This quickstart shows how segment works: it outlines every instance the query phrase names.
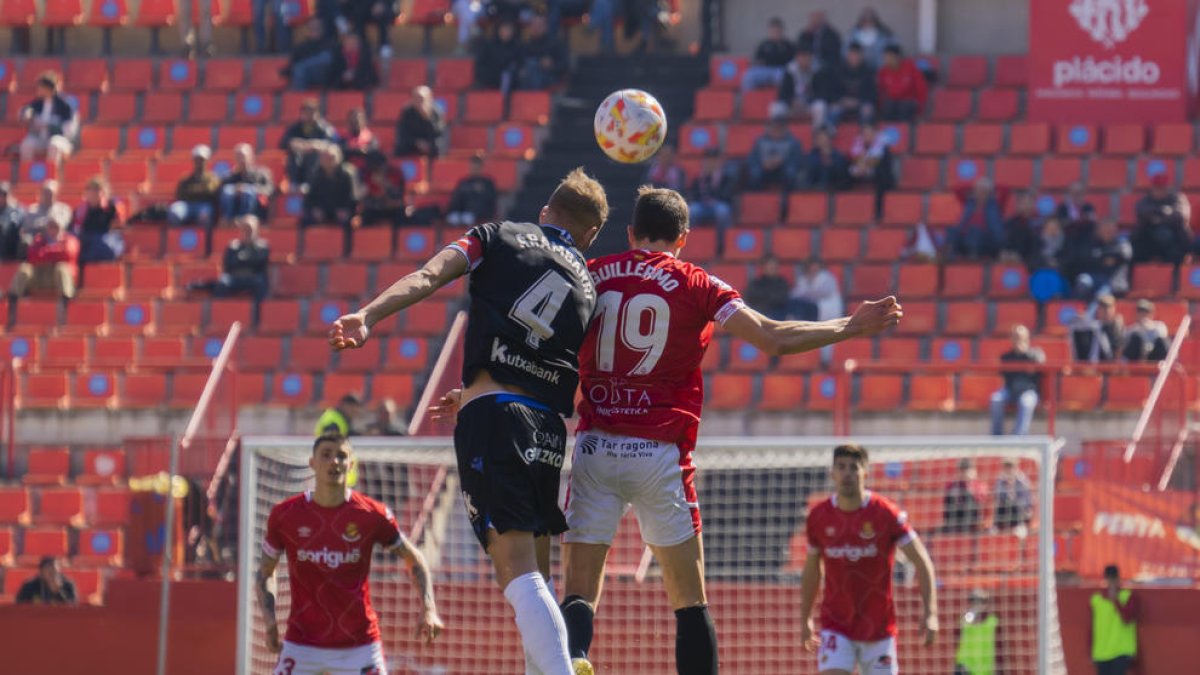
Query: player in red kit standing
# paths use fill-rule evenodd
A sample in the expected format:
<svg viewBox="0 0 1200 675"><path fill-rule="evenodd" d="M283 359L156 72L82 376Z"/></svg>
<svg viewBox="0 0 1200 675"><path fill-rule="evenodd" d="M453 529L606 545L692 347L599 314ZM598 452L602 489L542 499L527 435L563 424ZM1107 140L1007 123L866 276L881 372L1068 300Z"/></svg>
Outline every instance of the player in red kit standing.
<svg viewBox="0 0 1200 675"><path fill-rule="evenodd" d="M923 635L926 646L932 644L939 629L934 570L926 549L906 520L908 515L888 500L865 489L868 461L868 450L856 445L841 445L833 450L832 478L837 492L811 509L806 520L808 551L801 584L801 632L804 649L818 652L818 671L824 675L850 675L858 664L861 674L899 673L896 645L897 625L892 589L892 571L896 548L900 548L914 565L924 606ZM821 633L816 637L811 614L824 567L825 583L820 612Z"/></svg>
<svg viewBox="0 0 1200 675"><path fill-rule="evenodd" d="M435 639L443 628L434 600L432 582L423 556L400 531L391 510L381 503L347 488L346 477L353 463L350 445L345 438L333 432L317 437L309 463L315 474L315 489L282 501L271 510L267 523L257 589L266 624L268 649L281 654L274 675L387 675L376 614L370 602L368 580L372 551L376 544L405 560L420 592L423 611L417 631L427 642ZM274 593L269 589L280 556L287 553L291 600L285 639L280 643Z"/></svg>

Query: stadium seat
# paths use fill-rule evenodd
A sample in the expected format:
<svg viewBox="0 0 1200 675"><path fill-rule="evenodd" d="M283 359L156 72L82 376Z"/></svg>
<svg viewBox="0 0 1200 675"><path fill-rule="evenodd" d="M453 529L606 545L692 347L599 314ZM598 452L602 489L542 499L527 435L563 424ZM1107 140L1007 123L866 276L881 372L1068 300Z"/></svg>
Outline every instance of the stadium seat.
<svg viewBox="0 0 1200 675"><path fill-rule="evenodd" d="M994 79L994 85L999 87L1022 88L1027 87L1027 74L1026 55L1013 55L1001 56L997 58Z"/></svg>
<svg viewBox="0 0 1200 675"><path fill-rule="evenodd" d="M937 294L938 284L938 268L934 265L913 263L899 265L898 279L896 292L903 300L932 298ZM871 259L870 253L872 240L880 231L868 231L868 254L867 259ZM893 252L892 260L897 257Z"/></svg>
<svg viewBox="0 0 1200 675"><path fill-rule="evenodd" d="M698 89L695 94L695 104L693 120L700 122L723 122L735 119L735 111L736 97L735 92L727 90L705 89Z"/></svg>
<svg viewBox="0 0 1200 675"><path fill-rule="evenodd" d="M916 302L907 302L903 303L904 317L896 331L898 335L910 335L927 336L935 332L938 324L936 303L932 302L920 301ZM867 297L867 299L876 299L887 294L886 292Z"/></svg>
<svg viewBox="0 0 1200 675"><path fill-rule="evenodd" d="M749 283L749 268L746 263L736 262L725 262L723 263L715 263L707 265L707 270L711 276L715 276L734 288L739 289L747 287Z"/></svg>
<svg viewBox="0 0 1200 675"><path fill-rule="evenodd" d="M428 345L426 340L414 337L405 336L388 340L386 352L384 352L383 363L384 370L389 372L412 373L424 372L428 364Z"/></svg>
<svg viewBox="0 0 1200 675"><path fill-rule="evenodd" d="M283 405L301 407L311 404L314 398L313 384L311 375L292 372L276 372L273 377L274 383L269 404L278 406Z"/></svg>
<svg viewBox="0 0 1200 675"><path fill-rule="evenodd" d="M986 56L959 55L951 58L946 77L946 85L950 87L958 87L972 89L982 88L988 82L988 61Z"/></svg>
<svg viewBox="0 0 1200 675"><path fill-rule="evenodd" d="M830 411L834 409L839 393L840 382L838 377L827 374L814 374L809 380L809 384L806 409L820 411Z"/></svg>
<svg viewBox="0 0 1200 675"><path fill-rule="evenodd" d="M995 155L1003 151L1003 137L1004 133L1002 125L996 124L968 124L963 127L962 144L962 152L967 156L989 155Z"/></svg>
<svg viewBox="0 0 1200 675"><path fill-rule="evenodd" d="M91 528L80 531L78 541L78 553L71 558L72 565L80 566L119 566L123 560L124 552L123 530L116 528ZM71 575L73 579L77 577L78 570L73 570ZM85 596L81 591L80 595Z"/></svg>
<svg viewBox="0 0 1200 675"><path fill-rule="evenodd" d="M944 266L943 271L942 296L946 298L974 298L983 295L984 265L972 263L952 263Z"/></svg>
<svg viewBox="0 0 1200 675"><path fill-rule="evenodd" d="M286 298L299 298L311 296L317 292L318 286L318 266L314 264L296 264L294 265L272 265L276 272L276 277L271 287L274 295Z"/></svg>
<svg viewBox="0 0 1200 675"><path fill-rule="evenodd" d="M290 365L290 360L283 360L282 342L279 338L267 336L245 336L238 340L236 359L238 367L243 370L254 371L265 371L272 370L280 366L281 362ZM219 341L214 343L219 350Z"/></svg>
<svg viewBox="0 0 1200 675"><path fill-rule="evenodd" d="M63 487L43 488L38 490L36 496L37 508L33 519L35 524L44 525L69 525L77 527L83 525L84 497L82 492L78 487L72 486Z"/></svg>
<svg viewBox="0 0 1200 675"><path fill-rule="evenodd" d="M117 487L118 488L102 489L96 490L94 494L94 507L89 499L86 512L86 520L94 526L118 526L126 524L130 516L130 493L127 488Z"/></svg>
<svg viewBox="0 0 1200 675"><path fill-rule="evenodd" d="M495 128L495 139L493 149L495 155L513 159L532 159L537 150L533 128L526 124L512 123L505 123Z"/></svg>
<svg viewBox="0 0 1200 675"><path fill-rule="evenodd" d="M762 380L762 393L757 407L760 411L773 412L795 411L801 408L805 398L805 380L803 376L794 375L766 374Z"/></svg>
<svg viewBox="0 0 1200 675"><path fill-rule="evenodd" d="M129 283L126 293L126 297L155 299L170 295L173 291L173 281L174 269L172 265L168 263L146 261L131 266L130 271ZM149 256L158 256L157 251L148 247L142 254ZM120 316L119 311L115 316Z"/></svg>
<svg viewBox="0 0 1200 675"><path fill-rule="evenodd" d="M1010 126L1009 135L1009 153L1014 155L1029 156L1036 156L1044 154L1049 151L1051 134L1049 125L1042 123L1017 123Z"/></svg>
<svg viewBox="0 0 1200 675"><path fill-rule="evenodd" d="M728 124L726 128L724 147L725 155L730 158L739 159L749 154L756 140L762 133L760 125L750 124Z"/></svg>
<svg viewBox="0 0 1200 675"><path fill-rule="evenodd" d="M1140 298L1151 298L1155 299L1172 297L1174 292L1174 277L1175 269L1173 265L1165 264L1143 263L1133 268L1132 287L1130 291L1131 297Z"/></svg>
<svg viewBox="0 0 1200 675"><path fill-rule="evenodd" d="M11 566L14 562L15 558L15 547L14 528L6 525L0 525L0 569Z"/></svg>
<svg viewBox="0 0 1200 675"><path fill-rule="evenodd" d="M367 389L365 376L361 374L348 374L337 372L329 372L323 376L321 405L334 406L345 394L354 394L361 399L365 397ZM352 352L362 350L347 350Z"/></svg>
<svg viewBox="0 0 1200 675"><path fill-rule="evenodd" d="M744 56L715 55L710 58L709 76L710 86L725 89L738 89L741 85L741 80L744 73L749 64L748 58Z"/></svg>
<svg viewBox="0 0 1200 675"><path fill-rule="evenodd" d="M184 112L183 97L180 92L172 91L152 91L146 93L144 100L141 121L148 124L172 124L177 123L183 118ZM188 167L190 170L190 158L188 158ZM222 113L221 119L225 118Z"/></svg>
<svg viewBox="0 0 1200 675"><path fill-rule="evenodd" d="M957 196L951 193L932 193L929 199L929 205L928 224L933 227L946 227L955 225L960 221L962 213L962 205Z"/></svg>
<svg viewBox="0 0 1200 675"><path fill-rule="evenodd" d="M29 490L19 486L0 486L0 524L9 525L13 524L26 525L31 522L32 500Z"/></svg>
<svg viewBox="0 0 1200 675"><path fill-rule="evenodd" d="M213 300L209 307L209 316L206 326L206 331L210 334L224 335L234 322L240 322L244 328L248 328L252 325L253 305L250 300L238 299Z"/></svg>
<svg viewBox="0 0 1200 675"><path fill-rule="evenodd" d="M707 408L714 410L732 411L744 409L753 399L753 381L750 375L728 373L713 375L710 386L706 388Z"/></svg>
<svg viewBox="0 0 1200 675"><path fill-rule="evenodd" d="M1095 153L1098 148L1098 130L1094 125L1075 124L1056 125L1055 132L1055 152L1060 154L1073 155L1082 155Z"/></svg>
<svg viewBox="0 0 1200 675"><path fill-rule="evenodd" d="M935 337L930 341L929 356L929 361L939 364L946 364L962 366L972 361L972 340L961 337Z"/></svg>
<svg viewBox="0 0 1200 675"><path fill-rule="evenodd" d="M1008 122L1018 117L1020 105L1019 93L1015 90L1007 89L991 89L980 92L979 98L977 118L982 121L989 122Z"/></svg>
<svg viewBox="0 0 1200 675"><path fill-rule="evenodd" d="M194 91L189 95L187 109L189 122L196 124L209 124L218 125L226 121L228 114L228 105L229 95L225 92Z"/></svg>
<svg viewBox="0 0 1200 675"><path fill-rule="evenodd" d="M989 410L992 395L1003 386L1003 377L998 375L965 373L960 376L958 394L956 401L957 409L967 411Z"/></svg>
<svg viewBox="0 0 1200 675"><path fill-rule="evenodd" d="M37 565L43 556L66 557L69 551L68 544L67 529L63 527L33 527L25 529L21 554L16 557L19 565Z"/></svg>
<svg viewBox="0 0 1200 675"><path fill-rule="evenodd" d="M43 368L76 370L87 365L87 340L81 336L51 336L46 339L46 347L41 356L40 363Z"/></svg>
<svg viewBox="0 0 1200 675"><path fill-rule="evenodd" d="M1114 411L1141 411L1149 396L1153 379L1149 376L1143 375L1115 375L1111 374L1107 376L1105 400L1103 406L1105 410Z"/></svg>
<svg viewBox="0 0 1200 675"><path fill-rule="evenodd" d="M1051 189L1058 190L1065 189L1073 183L1080 181L1082 177L1082 163L1078 158L1070 157L1047 157L1042 160L1040 186L1044 189Z"/></svg>
<svg viewBox="0 0 1200 675"><path fill-rule="evenodd" d="M344 259L345 245L345 234L343 229L339 227L330 227L314 226L305 228L303 232L303 257L306 262L327 262Z"/></svg>
<svg viewBox="0 0 1200 675"><path fill-rule="evenodd" d="M43 448L31 448L28 455L26 473L22 478L22 482L27 485L60 485L64 483L70 472L70 454L68 449L64 447L45 447Z"/></svg>
<svg viewBox="0 0 1200 675"><path fill-rule="evenodd" d="M1183 123L1164 123L1153 126L1153 139L1150 151L1152 155L1179 156L1187 156L1192 154L1195 146L1194 139L1194 131L1191 124Z"/></svg>
<svg viewBox="0 0 1200 675"><path fill-rule="evenodd" d="M0 5L0 26L11 28L31 27L37 19L37 6L34 0L4 0Z"/></svg>
<svg viewBox="0 0 1200 675"><path fill-rule="evenodd" d="M480 90L467 92L465 98L465 107L463 113L462 120L468 123L481 124L494 124L500 122L504 117L504 94L498 90Z"/></svg>
<svg viewBox="0 0 1200 675"><path fill-rule="evenodd" d="M145 125L128 128L124 153L135 153L153 156L157 156L165 149L167 136L166 129L158 126Z"/></svg>
<svg viewBox="0 0 1200 675"><path fill-rule="evenodd" d="M885 196L883 217L882 224L889 226L901 226L907 228L912 226L921 221L923 217L922 197L918 194L908 193L890 192Z"/></svg>
<svg viewBox="0 0 1200 675"><path fill-rule="evenodd" d="M974 534L951 534L939 533L937 537L929 537L929 555L938 570L944 570L947 575L967 575L973 563L982 556L978 555L976 547L977 542ZM927 515L920 524L913 518L913 525L926 532L936 531L943 524L940 515L935 521ZM941 513L941 508L928 509L914 509L913 513L920 517L933 512ZM932 506L937 497L928 497L921 495Z"/></svg>
<svg viewBox="0 0 1200 675"><path fill-rule="evenodd" d="M762 260L765 255L765 234L763 230L739 228L729 229L726 235L726 241L724 249L724 259L729 261L746 262L752 262Z"/></svg>
<svg viewBox="0 0 1200 675"><path fill-rule="evenodd" d="M925 123L917 126L914 151L917 155L927 155L944 156L954 152L956 145L956 129L953 124Z"/></svg>
<svg viewBox="0 0 1200 675"><path fill-rule="evenodd" d="M183 59L172 59L159 62L157 84L159 89L172 91L187 92L196 90L198 86L198 79L196 62ZM151 0L155 2L169 2L172 0Z"/></svg>
<svg viewBox="0 0 1200 675"><path fill-rule="evenodd" d="M543 91L520 91L511 93L509 103L509 120L515 122L526 123L544 127L549 122L552 106L550 93Z"/></svg>
<svg viewBox="0 0 1200 675"><path fill-rule="evenodd" d="M324 297L332 298L358 298L364 295L369 286L367 265L362 263L346 262L344 263L335 263L329 266L327 274L327 281L323 290Z"/></svg>
<svg viewBox="0 0 1200 675"><path fill-rule="evenodd" d="M111 87L111 91L125 91L140 92L154 88L154 63L148 59L117 59L114 63ZM93 13L95 8L110 0L93 1ZM123 0L115 0L123 4Z"/></svg>
<svg viewBox="0 0 1200 675"><path fill-rule="evenodd" d="M909 237L908 233L898 229L878 229L872 228L866 230L866 250L863 260L871 262L893 262L899 259ZM936 286L936 268L932 268L931 276L935 288Z"/></svg>
<svg viewBox="0 0 1200 675"><path fill-rule="evenodd" d="M830 221L829 200L827 195L818 193L792 193L787 196L786 206L787 212L785 221L787 225L804 226L820 226ZM779 195L761 195L761 206L756 207L762 212L764 218L770 218L772 213L776 214L771 222L778 222ZM742 195L743 210L745 210L746 200L749 195Z"/></svg>
<svg viewBox="0 0 1200 675"><path fill-rule="evenodd" d="M137 99L136 94L129 92L114 92L98 97L98 105L95 122L106 124L127 124L133 121L137 115Z"/></svg>
<svg viewBox="0 0 1200 675"><path fill-rule="evenodd" d="M853 271L851 292L847 293L848 297L867 299L876 299L890 294L894 288L893 279L893 270L891 265L857 264Z"/></svg>
<svg viewBox="0 0 1200 675"><path fill-rule="evenodd" d="M1161 175L1166 177L1168 184L1172 186L1176 184L1175 165L1175 160L1164 160L1157 158L1142 158L1137 161L1135 174L1134 187L1139 190L1144 190L1150 187L1152 180L1157 176Z"/></svg>
<svg viewBox="0 0 1200 675"><path fill-rule="evenodd" d="M858 226L871 224L875 222L875 207L873 194L862 192L851 192L834 195L834 213L833 224L843 226Z"/></svg>
<svg viewBox="0 0 1200 675"><path fill-rule="evenodd" d="M813 248L812 243L812 231L792 229L784 227L773 230L771 238L771 252L774 257L784 263L793 263L807 261L812 255ZM691 238L694 234L689 236L689 242L688 249L691 249Z"/></svg>
<svg viewBox="0 0 1200 675"><path fill-rule="evenodd" d="M167 398L167 379L165 374L141 372L126 375L123 380L120 397L120 406L132 408L156 408L164 405Z"/></svg>
<svg viewBox="0 0 1200 675"><path fill-rule="evenodd" d="M80 132L80 149L90 154L109 156L120 149L124 129L117 127L112 127L84 125Z"/></svg>
<svg viewBox="0 0 1200 675"><path fill-rule="evenodd" d="M83 283L79 291L78 297L83 300L98 299L108 300L112 299L121 293L125 285L125 266L120 263L93 263L86 266L83 278ZM67 323L72 323L71 306L68 306L67 317Z"/></svg>
<svg viewBox="0 0 1200 675"><path fill-rule="evenodd" d="M963 336L976 336L984 333L987 326L987 304L976 301L960 301L945 303L945 316L943 330L946 335Z"/></svg>
<svg viewBox="0 0 1200 675"><path fill-rule="evenodd" d="M1111 155L1136 155L1142 153L1146 146L1146 128L1143 123L1107 124L1103 129L1104 142L1103 147L1104 153Z"/></svg>
<svg viewBox="0 0 1200 675"><path fill-rule="evenodd" d="M95 338L90 359L87 360L93 367L108 368L126 368L131 367L137 362L137 343L133 337L118 335L116 336L103 336Z"/></svg>
<svg viewBox="0 0 1200 675"><path fill-rule="evenodd" d="M775 89L761 89L745 92L741 97L740 114L738 119L747 122L755 123L758 135L762 134L762 123L769 121L771 105L776 101L777 95Z"/></svg>
<svg viewBox="0 0 1200 675"><path fill-rule="evenodd" d="M491 178L500 192L515 192L519 186L518 175L518 166L521 160L490 156L484 160L482 171Z"/></svg>
<svg viewBox="0 0 1200 675"><path fill-rule="evenodd" d="M289 335L297 331L301 325L301 306L296 300L268 299L261 304L259 310L259 322L256 329L259 334L277 336Z"/></svg>
<svg viewBox="0 0 1200 675"><path fill-rule="evenodd" d="M988 293L991 298L1016 298L1027 297L1028 291L1028 275L1024 266L1009 264L994 264L989 271Z"/></svg>
<svg viewBox="0 0 1200 675"><path fill-rule="evenodd" d="M862 256L862 231L857 229L823 228L819 235L820 246L819 253L822 259L826 261L843 262L857 261Z"/></svg>
<svg viewBox="0 0 1200 675"><path fill-rule="evenodd" d="M379 371L382 363L382 358L387 342L384 338L367 342L362 348L345 350L338 352L338 365L336 369L339 372L349 372L357 374L367 374Z"/></svg>
<svg viewBox="0 0 1200 675"><path fill-rule="evenodd" d="M1100 401L1103 381L1099 375L1066 375L1060 378L1058 401L1060 409L1068 411L1094 411L1098 409Z"/></svg>
<svg viewBox="0 0 1200 675"><path fill-rule="evenodd" d="M913 410L924 411L938 411L947 412L953 410L955 405L953 376L949 375L921 375L917 374L910 377L908 408Z"/></svg>
<svg viewBox="0 0 1200 675"><path fill-rule="evenodd" d="M932 97L932 108L928 117L932 120L940 122L962 122L971 116L974 103L973 98L973 92L967 90L942 88L934 91Z"/></svg>
<svg viewBox="0 0 1200 675"><path fill-rule="evenodd" d="M77 408L104 408L115 409L116 405L117 383L115 375L110 372L93 372L77 374L74 380L74 385L71 397L71 406Z"/></svg>
<svg viewBox="0 0 1200 675"><path fill-rule="evenodd" d="M203 88L214 92L236 92L246 86L245 61L241 59L219 58L206 61Z"/></svg>
<svg viewBox="0 0 1200 675"><path fill-rule="evenodd" d="M433 89L440 94L463 91L471 87L474 81L474 62L470 59L460 58L442 58L435 63Z"/></svg>
<svg viewBox="0 0 1200 675"><path fill-rule="evenodd" d="M288 367L299 372L317 373L326 371L330 369L330 360L333 353L327 337L292 337L290 343L290 351L287 363Z"/></svg>
<svg viewBox="0 0 1200 675"><path fill-rule="evenodd" d="M1095 190L1121 190L1129 185L1129 163L1127 159L1121 158L1094 157L1088 163L1088 173L1087 188ZM1043 187L1054 189L1062 189L1065 185L1048 185L1043 181ZM1043 171L1045 171L1046 162L1051 160L1043 160Z"/></svg>
<svg viewBox="0 0 1200 675"><path fill-rule="evenodd" d="M398 405L407 407L412 404L416 390L412 375L406 374L374 374L371 379L370 401L375 402L390 398L396 401Z"/></svg>
<svg viewBox="0 0 1200 675"><path fill-rule="evenodd" d="M741 340L736 340L731 344L729 364L726 368L732 372L753 373L761 373L766 371L770 362L768 355L754 345Z"/></svg>
<svg viewBox="0 0 1200 675"><path fill-rule="evenodd" d="M901 163L899 179L899 189L908 191L921 192L935 189L939 185L941 173L940 160L933 158L911 157L905 157Z"/></svg>
<svg viewBox="0 0 1200 675"><path fill-rule="evenodd" d="M157 335L170 335L174 336L193 335L197 333L202 322L202 307L200 303L195 301L173 301L161 305L157 314L156 331Z"/></svg>
<svg viewBox="0 0 1200 675"><path fill-rule="evenodd" d="M874 359L875 341L870 339L862 339L858 340L852 340L836 343L833 347L831 362L835 367L840 367L848 360L854 360L858 362L870 361Z"/></svg>
<svg viewBox="0 0 1200 675"><path fill-rule="evenodd" d="M902 407L903 395L903 377L898 375L872 374L864 374L858 378L858 391L857 409L864 411L897 411Z"/></svg>

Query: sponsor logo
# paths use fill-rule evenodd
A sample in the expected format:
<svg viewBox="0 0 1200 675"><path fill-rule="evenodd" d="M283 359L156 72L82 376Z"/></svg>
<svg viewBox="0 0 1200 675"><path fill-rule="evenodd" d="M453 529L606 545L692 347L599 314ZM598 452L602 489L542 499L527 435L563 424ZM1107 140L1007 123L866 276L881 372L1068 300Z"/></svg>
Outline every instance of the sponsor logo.
<svg viewBox="0 0 1200 675"><path fill-rule="evenodd" d="M299 538L309 538L312 534L312 529L306 526L302 526L297 529L297 534Z"/></svg>
<svg viewBox="0 0 1200 675"><path fill-rule="evenodd" d="M527 465L536 462L547 464L556 468L561 468L564 460L564 455L551 449L531 447L524 450L520 453L523 460Z"/></svg>
<svg viewBox="0 0 1200 675"><path fill-rule="evenodd" d="M830 559L845 559L851 562L856 562L864 558L876 557L879 553L878 549L874 543L864 546L855 546L845 545L834 547L824 549L824 555Z"/></svg>
<svg viewBox="0 0 1200 675"><path fill-rule="evenodd" d="M492 362L508 366L525 372L533 376L553 384L559 384L562 372L547 368L516 354L509 354L507 345L503 344L499 338L494 338L490 358Z"/></svg>
<svg viewBox="0 0 1200 675"><path fill-rule="evenodd" d="M1055 61L1053 71L1054 87L1059 88L1069 85L1154 85L1161 79L1161 67L1154 61L1144 60L1138 55L1126 60L1120 56L1098 60L1090 56L1083 58L1077 56L1071 59Z"/></svg>
<svg viewBox="0 0 1200 675"><path fill-rule="evenodd" d="M345 541L353 543L358 541L362 538L356 523L351 522L346 525L345 530L341 536Z"/></svg>
<svg viewBox="0 0 1200 675"><path fill-rule="evenodd" d="M362 558L361 552L357 549L343 550L332 550L326 547L319 550L299 549L297 555L297 562L310 562L326 566L331 569L335 569L344 564L356 564L361 562Z"/></svg>
<svg viewBox="0 0 1200 675"><path fill-rule="evenodd" d="M1074 0L1067 9L1080 28L1092 39L1109 49L1126 40L1141 24L1150 11L1147 0Z"/></svg>
<svg viewBox="0 0 1200 675"><path fill-rule="evenodd" d="M470 520L476 520L479 516L479 512L473 503L473 501L469 493L468 494L465 490L461 492L465 508L468 516Z"/></svg>
<svg viewBox="0 0 1200 675"><path fill-rule="evenodd" d="M875 537L875 532L872 523L868 522L864 522L860 531L859 536L864 539L871 539Z"/></svg>
<svg viewBox="0 0 1200 675"><path fill-rule="evenodd" d="M1093 522L1093 533L1098 534L1106 534L1112 536L1120 536L1161 539L1166 537L1166 529L1161 519L1140 514L1121 512L1098 512L1095 516Z"/></svg>
<svg viewBox="0 0 1200 675"><path fill-rule="evenodd" d="M594 455L597 449L598 443L598 437L587 435L581 439L579 447L581 452L586 455Z"/></svg>
<svg viewBox="0 0 1200 675"><path fill-rule="evenodd" d="M615 384L595 383L588 387L588 397L591 402L598 405L626 406L635 408L652 406L653 402L648 392L641 388L620 386Z"/></svg>

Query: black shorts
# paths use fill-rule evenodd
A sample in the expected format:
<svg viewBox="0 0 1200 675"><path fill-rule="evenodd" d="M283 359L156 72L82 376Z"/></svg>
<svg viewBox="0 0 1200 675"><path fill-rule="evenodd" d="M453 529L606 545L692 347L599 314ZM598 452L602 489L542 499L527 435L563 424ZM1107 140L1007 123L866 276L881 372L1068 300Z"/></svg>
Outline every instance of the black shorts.
<svg viewBox="0 0 1200 675"><path fill-rule="evenodd" d="M511 530L530 532L538 536L566 532L567 524L558 502L561 469L565 455L566 431L562 418L547 406L531 398L509 394L490 394L473 399L459 411L454 437L457 461L465 506L475 534L486 550L488 529L493 528L501 534Z"/></svg>

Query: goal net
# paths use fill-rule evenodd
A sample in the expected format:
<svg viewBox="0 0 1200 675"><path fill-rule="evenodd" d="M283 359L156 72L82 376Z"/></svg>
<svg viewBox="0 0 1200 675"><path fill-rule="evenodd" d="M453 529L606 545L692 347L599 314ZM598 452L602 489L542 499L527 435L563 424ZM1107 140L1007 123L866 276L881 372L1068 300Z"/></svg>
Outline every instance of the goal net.
<svg viewBox="0 0 1200 675"><path fill-rule="evenodd" d="M920 644L921 599L912 566L899 553L893 575L899 626L899 657L902 673L953 673L959 636L974 592L983 591L998 622L997 658L1004 673L1050 675L1065 673L1057 615L1053 564L1052 491L1057 444L1047 438L858 438L872 456L867 486L901 505L928 549L936 567L942 632L932 648ZM757 675L816 673L816 656L800 650L799 583L806 552L804 529L807 507L830 495L831 448L849 439L825 438L704 439L696 452L710 607L718 631L721 667L727 673ZM417 643L414 634L420 606L403 565L376 551L370 584L392 673L521 673L525 661L512 613L492 579L490 566L476 542L462 507L450 440L354 438L353 443L360 466L358 489L390 505L430 563L446 631L432 647ZM612 547L591 656L600 673L649 675L674 673L674 621L655 561L642 545L634 516L627 513ZM270 673L276 659L265 648L262 616L250 588L270 507L311 486L310 438L248 437L242 444L239 566L239 674ZM998 496L1015 494L1003 480L1011 462L1029 483L1015 510L998 505ZM286 561L278 567L278 616L285 622L290 602ZM962 475L977 499L946 499ZM558 590L563 589L557 541L551 562Z"/></svg>

